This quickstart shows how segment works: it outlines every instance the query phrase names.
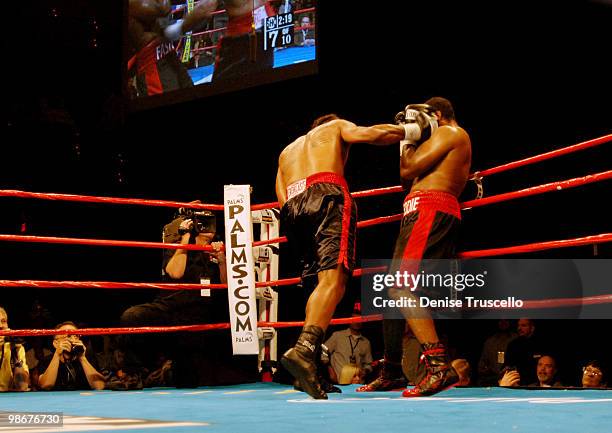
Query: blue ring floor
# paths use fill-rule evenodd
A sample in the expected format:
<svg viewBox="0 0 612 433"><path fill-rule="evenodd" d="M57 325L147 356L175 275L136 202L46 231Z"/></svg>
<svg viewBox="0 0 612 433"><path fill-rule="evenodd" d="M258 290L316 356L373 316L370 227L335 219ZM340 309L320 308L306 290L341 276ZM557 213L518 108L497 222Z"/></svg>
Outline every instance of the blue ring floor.
<svg viewBox="0 0 612 433"><path fill-rule="evenodd" d="M106 431L155 433L159 432L262 433L284 432L288 433L325 432L335 433L414 432L494 433L539 432L603 433L612 430L612 390L535 390L492 388L455 388L428 398L404 399L399 392L371 393L356 393L354 385L344 386L342 394L330 394L330 400L314 400L288 386L274 383L257 383L223 387L206 387L195 389L160 388L126 392L113 391L9 393L0 393L0 412L64 412L63 428L37 427L10 427L0 423L0 431L30 433Z"/></svg>

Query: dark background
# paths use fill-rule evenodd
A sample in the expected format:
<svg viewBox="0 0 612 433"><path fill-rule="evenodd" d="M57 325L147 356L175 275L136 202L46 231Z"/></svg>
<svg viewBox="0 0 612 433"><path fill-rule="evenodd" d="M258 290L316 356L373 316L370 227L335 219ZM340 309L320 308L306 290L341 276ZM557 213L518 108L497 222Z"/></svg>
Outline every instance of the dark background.
<svg viewBox="0 0 612 433"><path fill-rule="evenodd" d="M254 203L273 201L277 154L286 144L305 132L315 117L332 111L359 124L387 122L408 103L423 101L432 96L445 96L454 103L458 121L472 135L474 171L610 134L610 69L605 63L611 40L606 28L612 18L612 7L598 2L513 2L480 4L444 1L404 2L320 1L318 16L320 74L151 110L131 112L122 97L124 2L93 0L44 0L13 6L5 40L6 104L0 188L34 191L221 203L223 184L252 184ZM610 231L610 212L602 206L610 200L610 181L466 211L461 250L570 238ZM162 226L172 218L172 209L1 198L0 232L47 236L160 241ZM160 281L161 253L157 250L4 243L0 247L0 279ZM56 320L80 320L91 326L112 326L125 307L151 299L153 293L141 291L1 289L0 302L9 312L11 328L28 327L28 311L36 298L48 307ZM485 179L486 196L610 169L610 144ZM612 329L610 321L543 321L538 327L557 343L572 373L574 361L595 357L610 357L610 348L599 340ZM399 184L396 148L354 147L345 173L352 190ZM492 332L495 324L465 321L439 324L460 352L474 361L485 336ZM362 258L382 258L391 252L398 226L392 224L360 230L358 255ZM360 219L399 212L401 195L359 200ZM281 320L303 318L304 291L291 287L281 289ZM534 257L593 257L591 246L540 253ZM377 324L366 326L366 335L372 339L376 356L383 350ZM346 317L359 288L354 282L337 314ZM281 276L294 276L293 260L281 260ZM610 245L599 245L598 256L610 258ZM469 184L462 199L474 198L475 186ZM290 338L292 331L281 331L281 345Z"/></svg>

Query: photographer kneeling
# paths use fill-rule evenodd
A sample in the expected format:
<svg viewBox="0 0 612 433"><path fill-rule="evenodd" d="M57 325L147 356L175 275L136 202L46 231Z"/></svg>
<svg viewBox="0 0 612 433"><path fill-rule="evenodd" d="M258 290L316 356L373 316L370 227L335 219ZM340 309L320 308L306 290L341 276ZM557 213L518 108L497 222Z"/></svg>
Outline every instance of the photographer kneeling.
<svg viewBox="0 0 612 433"><path fill-rule="evenodd" d="M165 225L163 233L163 243L197 244L202 246L210 245L214 248L214 252L182 249L164 250L162 273L166 281L197 284L226 283L225 253L223 251L223 242L213 242L216 234L216 221L213 213L206 211L196 211L181 208L171 223ZM118 344L125 353L125 373L119 378L113 378L108 387L114 390L125 390L142 389L147 370L152 364L151 360L159 356L160 352L172 359L172 370L164 372L161 383L151 383L151 386L171 385L172 383L178 387L195 387L199 386L198 349L207 345L201 342L202 334L190 333L183 333L173 336L147 336L125 335L118 339ZM152 302L130 307L121 315L121 326L164 326L198 324L222 319L220 313L227 313L227 293L217 290L204 289L200 290L182 290L170 292L164 291Z"/></svg>
<svg viewBox="0 0 612 433"><path fill-rule="evenodd" d="M85 346L78 335L74 334L67 334L63 335L56 335L53 340L54 354L49 358L40 363L40 370L45 372L39 376L39 384L41 389L46 390L79 390L90 389L100 390L104 389L105 384L103 376L91 365L86 356L86 350ZM72 322L68 321L57 325L55 329L64 330L72 330L77 331L77 326Z"/></svg>

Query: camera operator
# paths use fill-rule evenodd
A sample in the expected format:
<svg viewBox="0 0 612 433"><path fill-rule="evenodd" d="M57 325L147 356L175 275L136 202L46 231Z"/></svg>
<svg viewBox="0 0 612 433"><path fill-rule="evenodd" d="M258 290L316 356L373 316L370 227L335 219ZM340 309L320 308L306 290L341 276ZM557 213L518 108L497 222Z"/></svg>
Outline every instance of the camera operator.
<svg viewBox="0 0 612 433"><path fill-rule="evenodd" d="M226 268L222 242L215 242L216 222L214 214L207 211L195 211L188 209L180 209L172 222L164 226L163 243L194 244L203 246L210 245L214 248L214 252L181 249L164 251L162 270L163 279L179 283L193 283L197 284L226 283ZM172 376L177 387L195 387L199 385L198 368L196 360L198 356L197 349L206 345L201 343L202 336L194 333L182 333L170 338L162 336L122 336L118 341L119 346L125 351L125 374L120 378L113 378L108 386L114 390L142 389L145 370L153 357L153 350L164 350L173 361L173 369ZM130 307L121 316L121 326L163 326L196 324L218 320L222 312L227 313L227 307L221 307L228 296L223 291L205 289L201 291L193 290L182 290L170 292L164 292L152 302Z"/></svg>
<svg viewBox="0 0 612 433"><path fill-rule="evenodd" d="M85 346L78 335L74 334L68 334L64 335L56 335L53 340L54 354L49 358L41 362L40 370L45 372L39 376L39 384L41 389L46 390L75 390L90 389L100 390L104 389L105 384L103 376L91 365L85 354L86 350ZM73 330L75 331L79 328L72 322L68 321L57 325L55 329L64 330Z"/></svg>
<svg viewBox="0 0 612 433"><path fill-rule="evenodd" d="M23 340L20 338L0 336L0 344L2 351L0 358L0 391L28 391L29 372L25 357L25 350L23 346ZM6 311L0 306L0 329L5 330L9 330L8 323L8 317Z"/></svg>
<svg viewBox="0 0 612 433"><path fill-rule="evenodd" d="M223 284L227 282L225 262L225 255L223 251L223 242L214 240L216 233L216 221L214 215L209 211L192 212L188 210L180 209L178 217L164 228L164 243L173 243L177 241L182 244L210 245L216 250L212 253L184 250L164 250L164 264L162 274L167 276L173 280L179 280L186 283L200 283L202 279L218 278ZM177 234L181 238L177 240Z"/></svg>

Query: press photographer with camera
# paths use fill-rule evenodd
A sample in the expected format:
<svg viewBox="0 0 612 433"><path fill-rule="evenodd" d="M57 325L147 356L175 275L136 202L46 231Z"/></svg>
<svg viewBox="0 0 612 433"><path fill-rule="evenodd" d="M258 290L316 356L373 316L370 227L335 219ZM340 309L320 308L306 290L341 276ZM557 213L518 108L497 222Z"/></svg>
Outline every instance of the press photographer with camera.
<svg viewBox="0 0 612 433"><path fill-rule="evenodd" d="M86 348L79 335L75 334L54 335L53 344L55 351L51 357L41 362L40 370L45 372L39 376L39 385L42 390L78 390L89 389L102 390L105 386L104 378L91 364L86 356ZM57 325L55 329L77 331L78 327L72 322L67 321Z"/></svg>
<svg viewBox="0 0 612 433"><path fill-rule="evenodd" d="M25 350L23 346L23 340L18 337L6 337L0 336L0 344L2 351L0 358L0 392L9 391L28 391L29 371L25 356ZM5 330L9 330L8 323L8 315L4 309L0 306L0 329Z"/></svg>
<svg viewBox="0 0 612 433"><path fill-rule="evenodd" d="M216 231L216 218L212 212L181 208L170 223L163 227L163 243L193 244L203 246L212 245L214 252L182 249L164 249L162 265L162 275L165 281L180 283L205 284L226 283L226 274L225 255L222 242L215 241ZM115 390L133 390L142 388L145 374L152 369L152 360L161 352L172 360L172 370L165 372L158 386L197 387L199 383L199 361L203 356L200 349L207 347L203 335L194 333L182 333L170 337L164 336L143 336L125 335L118 339L119 346L125 353L125 371L122 377L111 378L108 388ZM227 314L226 293L218 290L204 289L200 291L192 290L164 291L152 302L129 307L121 316L121 326L166 326L196 324L226 320L220 315Z"/></svg>
<svg viewBox="0 0 612 433"><path fill-rule="evenodd" d="M173 280L181 280L186 283L199 283L201 279L208 279L216 273L218 267L219 279L222 283L227 283L227 277L225 263L225 254L223 250L223 242L214 240L216 233L216 220L214 214L208 211L196 211L182 208L178 210L178 215L171 223L164 227L164 243L194 244L203 246L210 245L214 248L214 252L210 253L180 249L176 250L164 250L164 267L162 273L166 275Z"/></svg>

